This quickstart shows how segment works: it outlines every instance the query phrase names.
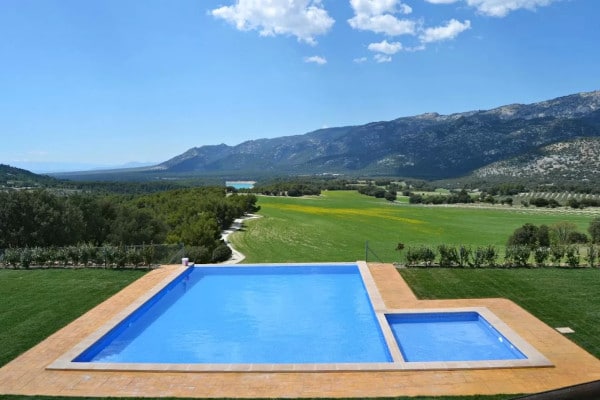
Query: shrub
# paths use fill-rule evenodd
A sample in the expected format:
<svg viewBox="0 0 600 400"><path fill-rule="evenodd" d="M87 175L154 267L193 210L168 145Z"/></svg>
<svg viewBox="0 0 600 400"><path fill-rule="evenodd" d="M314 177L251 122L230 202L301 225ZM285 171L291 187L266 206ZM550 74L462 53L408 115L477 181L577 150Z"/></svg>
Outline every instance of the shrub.
<svg viewBox="0 0 600 400"><path fill-rule="evenodd" d="M32 250L32 258L34 263L39 266L44 266L50 259L51 261L50 253L46 248L40 247L34 247Z"/></svg>
<svg viewBox="0 0 600 400"><path fill-rule="evenodd" d="M549 229L547 226L543 225L539 227L531 223L527 223L519 228L517 228L509 238L507 245L510 246L528 246L532 249L538 246L546 246L550 244L549 233Z"/></svg>
<svg viewBox="0 0 600 400"><path fill-rule="evenodd" d="M22 267L25 268L29 268L33 259L32 256L32 252L29 248L25 247L27 248L20 249L20 262Z"/></svg>
<svg viewBox="0 0 600 400"><path fill-rule="evenodd" d="M436 257L436 255L435 251L426 246L422 246L420 249L421 257L426 266L430 266L434 261Z"/></svg>
<svg viewBox="0 0 600 400"><path fill-rule="evenodd" d="M534 259L536 266L541 267L545 266L545 264L548 259L550 255L550 249L547 247L538 247L534 249L533 253Z"/></svg>
<svg viewBox="0 0 600 400"><path fill-rule="evenodd" d="M143 246L142 249L142 256L143 262L144 264L149 266L153 263L155 259L156 251L155 247L151 245L152 246Z"/></svg>
<svg viewBox="0 0 600 400"><path fill-rule="evenodd" d="M136 247L131 247L127 249L127 262L128 264L136 267L142 263L143 261L142 249L140 249Z"/></svg>
<svg viewBox="0 0 600 400"><path fill-rule="evenodd" d="M600 217L595 217L590 223L588 229L588 231L591 237L592 243L600 243Z"/></svg>
<svg viewBox="0 0 600 400"><path fill-rule="evenodd" d="M550 249L550 259L554 266L560 266L560 265L565 254L565 247L560 245L552 245Z"/></svg>
<svg viewBox="0 0 600 400"><path fill-rule="evenodd" d="M573 231L568 234L567 239L567 243L572 244L585 244L589 242L589 240L586 234L581 232Z"/></svg>
<svg viewBox="0 0 600 400"><path fill-rule="evenodd" d="M225 261L231 258L232 252L232 250L225 244L220 244L220 245L216 247L213 251L212 256L212 262L218 262Z"/></svg>
<svg viewBox="0 0 600 400"><path fill-rule="evenodd" d="M20 262L20 251L17 249L13 248L9 248L5 250L3 259L6 266L11 266L16 269Z"/></svg>
<svg viewBox="0 0 600 400"><path fill-rule="evenodd" d="M461 245L458 250L458 265L461 267L469 266L473 266L472 257L472 250L470 247L466 247L462 245Z"/></svg>
<svg viewBox="0 0 600 400"><path fill-rule="evenodd" d="M497 265L497 261L499 257L499 253L495 247L491 245L488 245L485 249L485 256L484 258L486 263L488 267L494 267Z"/></svg>
<svg viewBox="0 0 600 400"><path fill-rule="evenodd" d="M579 266L580 262L580 257L579 250L578 246L572 245L570 245L566 247L565 255L566 257L566 262L569 267L575 268L575 267Z"/></svg>
<svg viewBox="0 0 600 400"><path fill-rule="evenodd" d="M54 252L54 257L55 261L58 261L60 265L65 266L67 266L69 261L69 255L67 249L63 248L57 248Z"/></svg>
<svg viewBox="0 0 600 400"><path fill-rule="evenodd" d="M532 198L529 203L537 207L547 207L549 204L548 200L542 197L538 197L536 198Z"/></svg>
<svg viewBox="0 0 600 400"><path fill-rule="evenodd" d="M94 260L97 256L97 248L90 244L83 244L79 246L78 247L80 261L83 266L87 266L90 261Z"/></svg>
<svg viewBox="0 0 600 400"><path fill-rule="evenodd" d="M107 268L111 266L115 261L116 257L116 248L112 246L106 245L102 248L101 252L103 259L104 260L100 263L103 263L105 268Z"/></svg>
<svg viewBox="0 0 600 400"><path fill-rule="evenodd" d="M211 262L212 256L211 252L207 247L203 246L186 246L185 251L186 257L192 262L198 264L203 264Z"/></svg>
<svg viewBox="0 0 600 400"><path fill-rule="evenodd" d="M392 202L396 200L397 198L397 193L394 191L386 191L384 196L386 200Z"/></svg>
<svg viewBox="0 0 600 400"><path fill-rule="evenodd" d="M477 247L473 253L472 262L473 260L473 266L476 268L480 268L484 266L485 262L486 248L484 247Z"/></svg>
<svg viewBox="0 0 600 400"><path fill-rule="evenodd" d="M115 252L115 256L114 260L116 264L117 268L122 268L126 265L128 260L128 256L126 248L124 246L120 246L116 248Z"/></svg>
<svg viewBox="0 0 600 400"><path fill-rule="evenodd" d="M70 246L65 249L68 259L71 261L74 266L78 265L80 261L80 251L78 246Z"/></svg>
<svg viewBox="0 0 600 400"><path fill-rule="evenodd" d="M531 254L531 250L530 247L523 245L515 245L511 246L507 246L505 250L505 265L508 267L514 266L515 267L526 267Z"/></svg>
<svg viewBox="0 0 600 400"><path fill-rule="evenodd" d="M590 244L587 249L586 260L588 264L591 268L594 268L598 259L598 249L595 245L591 244Z"/></svg>
<svg viewBox="0 0 600 400"><path fill-rule="evenodd" d="M413 266L422 263L428 266L432 264L435 259L436 255L435 251L425 246L421 246L417 248L412 247L408 247L405 255L408 266Z"/></svg>
<svg viewBox="0 0 600 400"><path fill-rule="evenodd" d="M439 258L439 263L440 267L449 267L453 266L458 265L459 261L459 256L456 248L454 247L442 244L438 246Z"/></svg>
<svg viewBox="0 0 600 400"><path fill-rule="evenodd" d="M407 266L413 266L417 264L420 260L419 254L417 250L417 249L414 248L410 246L406 249L405 255L406 263Z"/></svg>

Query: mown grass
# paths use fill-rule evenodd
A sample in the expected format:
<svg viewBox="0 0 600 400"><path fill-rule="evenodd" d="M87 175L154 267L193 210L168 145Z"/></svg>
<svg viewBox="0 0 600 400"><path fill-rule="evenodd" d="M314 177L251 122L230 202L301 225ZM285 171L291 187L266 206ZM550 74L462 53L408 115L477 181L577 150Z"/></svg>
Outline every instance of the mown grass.
<svg viewBox="0 0 600 400"><path fill-rule="evenodd" d="M44 339L141 276L144 272L129 270L60 270L0 270L0 367Z"/></svg>
<svg viewBox="0 0 600 400"><path fill-rule="evenodd" d="M320 197L301 198L259 197L262 219L247 221L245 231L232 235L231 239L235 247L247 256L246 263L266 262L352 261L365 258L365 243L369 241L369 247L374 253L369 254L369 260L376 261L377 257L386 262L399 261L400 255L395 250L398 241L408 245L424 245L435 246L439 244L492 245L503 247L512 232L527 222L550 225L560 221L569 221L575 223L581 232L585 232L592 218L590 214L565 214L564 210L542 211L533 209L511 208L480 209L476 208L432 206L417 206L405 204L397 204L347 191L324 192Z"/></svg>
<svg viewBox="0 0 600 400"><path fill-rule="evenodd" d="M562 269L558 268L538 269L443 269L439 268L423 269L400 269L401 274L419 298L428 299L452 299L502 297L512 300L552 327L571 327L575 332L567 337L600 359L600 269Z"/></svg>

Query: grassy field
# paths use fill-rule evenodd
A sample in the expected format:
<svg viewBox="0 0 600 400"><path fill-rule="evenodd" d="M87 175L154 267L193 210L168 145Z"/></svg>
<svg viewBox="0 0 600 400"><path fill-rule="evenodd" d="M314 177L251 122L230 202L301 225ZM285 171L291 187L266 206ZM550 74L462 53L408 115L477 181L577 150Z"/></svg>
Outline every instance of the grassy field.
<svg viewBox="0 0 600 400"><path fill-rule="evenodd" d="M429 206L397 204L347 191L330 191L319 197L302 198L260 197L259 202L263 218L247 222L245 231L232 235L231 239L236 249L247 255L246 263L266 262L352 261L365 258L365 242L369 240L369 246L382 261L391 262L399 260L399 255L394 249L399 241L409 245L426 244L432 246L440 244L492 245L503 246L512 232L526 222L549 225L561 221L569 221L576 224L581 232L585 232L593 216L586 213L568 213L563 210L544 210L504 207L488 208ZM369 254L369 261L376 261L375 255Z"/></svg>
<svg viewBox="0 0 600 400"><path fill-rule="evenodd" d="M142 276L143 272L126 270L0 270L0 367L33 346L132 282Z"/></svg>

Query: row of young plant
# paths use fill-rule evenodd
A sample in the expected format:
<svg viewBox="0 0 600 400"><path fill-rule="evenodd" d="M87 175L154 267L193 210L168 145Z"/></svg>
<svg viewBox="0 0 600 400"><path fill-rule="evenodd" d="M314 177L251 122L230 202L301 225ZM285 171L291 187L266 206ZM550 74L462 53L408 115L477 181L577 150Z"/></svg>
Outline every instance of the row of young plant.
<svg viewBox="0 0 600 400"><path fill-rule="evenodd" d="M182 245L161 245L119 246L107 245L100 247L96 247L90 244L81 244L64 247L40 247L8 248L0 251L0 268L26 268L34 267L45 268L88 267L111 268L150 268L159 264L174 263L185 253Z"/></svg>
<svg viewBox="0 0 600 400"><path fill-rule="evenodd" d="M585 266L590 267L599 267L600 245L589 244L582 248L576 245L553 246L547 247L533 247L521 245L506 246L502 258L499 250L493 246L479 246L474 248L462 245L456 246L442 244L436 247L422 246L408 246L404 251L405 265L409 267L422 266L489 268L502 267L510 268L559 266L564 266L573 268Z"/></svg>

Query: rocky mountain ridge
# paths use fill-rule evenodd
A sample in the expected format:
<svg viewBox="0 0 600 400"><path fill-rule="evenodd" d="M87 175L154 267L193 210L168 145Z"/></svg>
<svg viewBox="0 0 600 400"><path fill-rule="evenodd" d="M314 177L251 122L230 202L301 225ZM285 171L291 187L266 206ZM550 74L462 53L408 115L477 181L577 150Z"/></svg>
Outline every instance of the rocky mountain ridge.
<svg viewBox="0 0 600 400"><path fill-rule="evenodd" d="M549 145L579 138L600 136L600 91L575 94L528 105L512 104L489 110L482 110L446 115L431 113L356 126L322 129L302 135L248 141L235 146L222 145L197 147L152 168L148 172L161 173L225 174L250 177L254 174L349 174L402 176L429 179L441 179L467 175L490 164L520 156L525 157Z"/></svg>

